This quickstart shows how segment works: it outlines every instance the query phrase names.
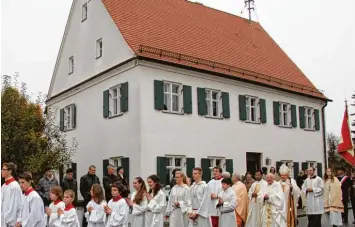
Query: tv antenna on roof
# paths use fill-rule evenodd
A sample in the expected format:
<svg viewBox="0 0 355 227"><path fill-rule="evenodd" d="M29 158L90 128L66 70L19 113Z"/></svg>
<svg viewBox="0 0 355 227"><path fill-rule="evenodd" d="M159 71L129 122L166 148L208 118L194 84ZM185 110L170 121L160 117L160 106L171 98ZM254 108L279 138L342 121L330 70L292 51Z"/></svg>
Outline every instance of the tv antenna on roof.
<svg viewBox="0 0 355 227"><path fill-rule="evenodd" d="M255 11L255 5L254 0L244 0L245 4L245 8L247 8L249 13L249 23L251 23L252 17L252 11Z"/></svg>

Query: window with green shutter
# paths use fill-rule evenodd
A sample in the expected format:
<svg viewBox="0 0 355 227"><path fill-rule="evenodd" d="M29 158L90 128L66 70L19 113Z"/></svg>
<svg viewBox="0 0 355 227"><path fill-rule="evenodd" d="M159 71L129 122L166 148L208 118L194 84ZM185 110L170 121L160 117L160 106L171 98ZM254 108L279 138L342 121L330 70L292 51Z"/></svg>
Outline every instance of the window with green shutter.
<svg viewBox="0 0 355 227"><path fill-rule="evenodd" d="M154 81L154 105L156 110L164 110L164 85L163 81L155 80Z"/></svg>
<svg viewBox="0 0 355 227"><path fill-rule="evenodd" d="M315 130L318 131L320 130L320 114L318 109L314 109L314 118L315 126Z"/></svg>
<svg viewBox="0 0 355 227"><path fill-rule="evenodd" d="M164 186L168 184L170 182L167 182L167 176L168 172L166 167L167 165L167 158L165 157L157 157L157 175L158 175L160 179L160 183Z"/></svg>
<svg viewBox="0 0 355 227"><path fill-rule="evenodd" d="M222 92L222 110L223 118L230 118L230 108L229 93L225 92Z"/></svg>
<svg viewBox="0 0 355 227"><path fill-rule="evenodd" d="M183 103L184 113L188 114L192 114L192 90L191 86L185 85L183 85Z"/></svg>
<svg viewBox="0 0 355 227"><path fill-rule="evenodd" d="M105 90L104 92L103 90L103 118L108 118L109 116L109 90Z"/></svg>
<svg viewBox="0 0 355 227"><path fill-rule="evenodd" d="M280 125L280 103L275 101L273 103L273 111L274 121L274 125Z"/></svg>
<svg viewBox="0 0 355 227"><path fill-rule="evenodd" d="M299 116L300 124L300 128L304 129L306 127L305 123L306 125L305 120L305 107L301 106L299 106Z"/></svg>
<svg viewBox="0 0 355 227"><path fill-rule="evenodd" d="M297 126L297 112L296 105L291 105L291 123L293 128L296 128Z"/></svg>
<svg viewBox="0 0 355 227"><path fill-rule="evenodd" d="M201 161L201 167L203 171L203 177L202 175L203 182L204 180L207 184L211 179L211 175L210 164L210 159L206 158L202 158Z"/></svg>
<svg viewBox="0 0 355 227"><path fill-rule="evenodd" d="M199 115L203 116L207 114L207 110L206 97L206 89L204 88L197 88L197 92L198 106L198 115Z"/></svg>
<svg viewBox="0 0 355 227"><path fill-rule="evenodd" d="M307 162L302 162L302 170L307 170L309 167L309 163Z"/></svg>
<svg viewBox="0 0 355 227"><path fill-rule="evenodd" d="M246 121L247 119L246 103L246 96L242 95L239 95L239 117L241 121Z"/></svg>
<svg viewBox="0 0 355 227"><path fill-rule="evenodd" d="M260 115L260 123L264 124L267 123L266 107L266 100L264 99L259 99Z"/></svg>
<svg viewBox="0 0 355 227"><path fill-rule="evenodd" d="M230 173L232 176L233 173L233 169L234 171L233 166L233 159L226 159L226 171Z"/></svg>
<svg viewBox="0 0 355 227"><path fill-rule="evenodd" d="M64 131L64 109L60 109L60 131Z"/></svg>
<svg viewBox="0 0 355 227"><path fill-rule="evenodd" d="M195 158L186 158L186 175L191 178L192 178L193 167L194 169L195 167Z"/></svg>
<svg viewBox="0 0 355 227"><path fill-rule="evenodd" d="M128 106L128 82L124 82L126 83L122 83L120 89L120 106L121 104L120 109L121 107L120 112L127 112L129 107Z"/></svg>

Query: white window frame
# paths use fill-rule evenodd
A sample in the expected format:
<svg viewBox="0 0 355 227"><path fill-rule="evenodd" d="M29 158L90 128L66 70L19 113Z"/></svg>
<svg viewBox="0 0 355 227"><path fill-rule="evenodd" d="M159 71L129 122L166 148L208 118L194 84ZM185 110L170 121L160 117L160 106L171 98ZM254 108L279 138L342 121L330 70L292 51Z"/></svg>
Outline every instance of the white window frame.
<svg viewBox="0 0 355 227"><path fill-rule="evenodd" d="M88 6L87 1L86 3L82 5L82 22L86 20L88 15Z"/></svg>
<svg viewBox="0 0 355 227"><path fill-rule="evenodd" d="M122 165L122 157L120 156L118 157L110 157L109 160L109 164L113 166L117 169L117 167L123 166Z"/></svg>
<svg viewBox="0 0 355 227"><path fill-rule="evenodd" d="M102 38L101 38L97 40L96 43L96 59L101 58L103 53L103 45Z"/></svg>
<svg viewBox="0 0 355 227"><path fill-rule="evenodd" d="M69 74L75 73L74 72L74 56L70 56L72 57L69 57Z"/></svg>
<svg viewBox="0 0 355 227"><path fill-rule="evenodd" d="M182 113L183 103L183 95L182 93L183 87L181 83L167 81L163 81L164 97L164 108L163 112L177 113L181 114ZM173 92L173 87L176 87L177 85L178 89L177 93L175 92ZM177 109L173 109L174 105L175 107L177 104ZM176 101L178 102L176 105Z"/></svg>
<svg viewBox="0 0 355 227"><path fill-rule="evenodd" d="M221 114L222 112L222 100L221 102L222 95L221 91L212 89L207 89L206 87L205 91L206 91L205 97L206 96L207 113L206 115L207 117L218 118L222 118ZM217 109L216 111L216 115L213 114L213 109L215 103ZM213 94L217 94L216 97L217 98L213 98Z"/></svg>
<svg viewBox="0 0 355 227"><path fill-rule="evenodd" d="M279 108L280 114L280 126L285 127L291 127L291 104L289 103L280 102L280 110ZM284 110L283 108L284 106L288 107L286 109L288 110ZM286 114L286 121L285 123L284 114Z"/></svg>
<svg viewBox="0 0 355 227"><path fill-rule="evenodd" d="M213 175L213 171L214 167L218 166L218 167L222 168L222 172L225 172L226 170L226 158L224 157L208 157L208 158L210 161L210 167L209 167L211 174L212 177ZM218 159L220 161L219 166L217 162Z"/></svg>
<svg viewBox="0 0 355 227"><path fill-rule="evenodd" d="M260 108L259 103L260 105L259 99L258 97L250 96L245 96L246 98L246 108L247 116L246 122L255 123L260 123ZM252 113L253 115L252 109L254 109L254 113L255 115L254 117L254 121L252 118ZM251 105L252 100L255 100L255 105Z"/></svg>
<svg viewBox="0 0 355 227"><path fill-rule="evenodd" d="M314 130L315 128L314 110L314 109L310 107L304 107L305 119L305 129L308 130ZM309 112L310 110L310 114Z"/></svg>
<svg viewBox="0 0 355 227"><path fill-rule="evenodd" d="M181 171L186 172L186 156L178 155L167 155L166 154L167 162L166 168L169 174L170 180L172 176L172 172L175 168L179 168ZM176 165L176 159L180 159L180 166Z"/></svg>
<svg viewBox="0 0 355 227"><path fill-rule="evenodd" d="M73 128L73 105L69 105L65 107L64 108L64 131L72 130Z"/></svg>
<svg viewBox="0 0 355 227"><path fill-rule="evenodd" d="M121 84L117 85L116 85L110 88L109 89L109 117L114 117L122 114L121 107ZM114 94L114 90L117 90L117 94L115 97ZM117 109L117 110L116 114L115 112L115 105Z"/></svg>

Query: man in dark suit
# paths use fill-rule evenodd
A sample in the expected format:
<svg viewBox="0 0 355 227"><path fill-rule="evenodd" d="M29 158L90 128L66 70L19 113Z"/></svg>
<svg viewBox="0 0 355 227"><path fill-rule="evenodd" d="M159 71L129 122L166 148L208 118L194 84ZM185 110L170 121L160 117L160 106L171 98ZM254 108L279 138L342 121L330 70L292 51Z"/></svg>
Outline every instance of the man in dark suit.
<svg viewBox="0 0 355 227"><path fill-rule="evenodd" d="M108 165L107 168L107 176L106 174L103 178L103 188L104 186L106 200L107 202L111 200L112 197L111 192L111 188L112 184L119 181L118 175L117 177L115 174L115 169L113 165Z"/></svg>
<svg viewBox="0 0 355 227"><path fill-rule="evenodd" d="M341 184L342 194L342 200L344 207L344 213L342 213L343 224L344 223L348 223L348 207L350 192L350 190L352 186L352 182L351 178L345 175L345 168L343 167L341 167L337 169L337 177Z"/></svg>

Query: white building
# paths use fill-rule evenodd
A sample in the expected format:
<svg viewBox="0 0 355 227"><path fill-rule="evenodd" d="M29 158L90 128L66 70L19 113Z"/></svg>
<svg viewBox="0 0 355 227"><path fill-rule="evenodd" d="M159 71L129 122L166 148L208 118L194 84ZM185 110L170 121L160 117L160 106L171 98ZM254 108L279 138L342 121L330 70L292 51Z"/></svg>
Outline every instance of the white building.
<svg viewBox="0 0 355 227"><path fill-rule="evenodd" d="M316 166L320 175L324 166L324 109L328 100L307 78L279 47L259 24L236 16L184 0L131 0L74 0L70 13L52 78L47 106L58 109L58 122L69 138L74 136L80 144L73 161L78 178L86 173L89 165L97 165L97 174L101 179L107 164L123 165L131 180L136 176L146 177L157 172L165 183L169 180L171 168L182 167L190 176L193 166L202 166L205 178L209 180L211 167L218 165L231 172L236 171L244 173L263 167L280 166L282 162L292 163L294 173L311 165Z"/></svg>

